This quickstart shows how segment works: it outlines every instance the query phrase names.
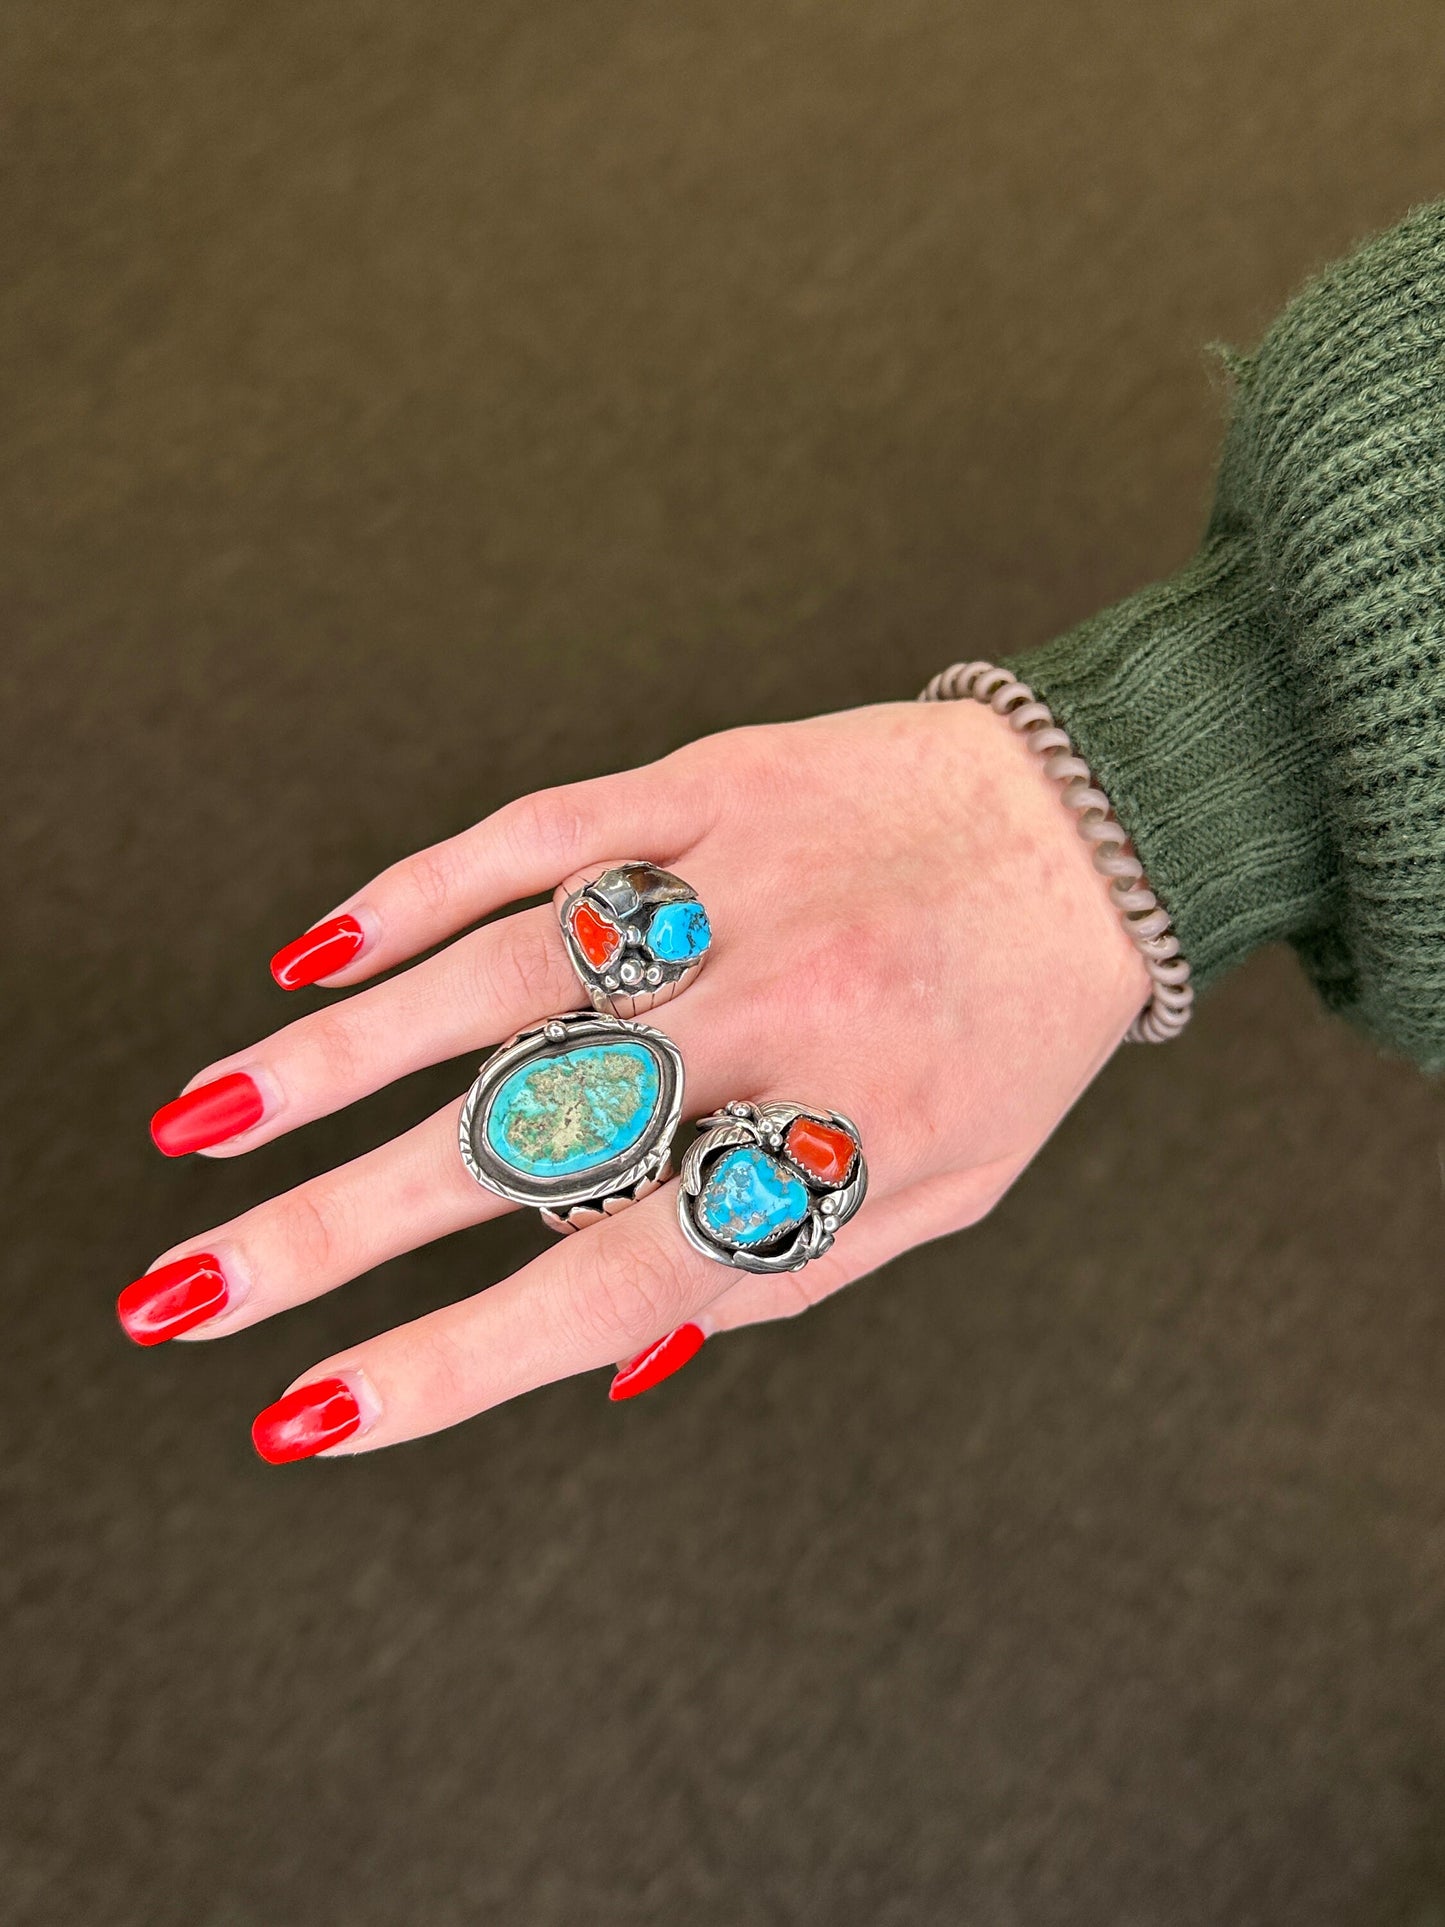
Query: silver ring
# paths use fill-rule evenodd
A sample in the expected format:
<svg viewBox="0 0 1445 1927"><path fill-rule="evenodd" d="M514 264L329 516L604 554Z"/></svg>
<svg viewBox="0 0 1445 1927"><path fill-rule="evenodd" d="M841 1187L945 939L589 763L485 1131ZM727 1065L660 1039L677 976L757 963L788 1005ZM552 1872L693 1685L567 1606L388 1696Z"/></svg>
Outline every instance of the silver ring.
<svg viewBox="0 0 1445 1927"><path fill-rule="evenodd" d="M683 1101L684 1067L676 1045L658 1030L605 1015L579 1011L521 1031L485 1061L462 1106L459 1130L460 1154L469 1173L480 1184L512 1202L536 1207L551 1228L566 1234L617 1212L664 1183Z"/></svg>
<svg viewBox="0 0 1445 1927"><path fill-rule="evenodd" d="M837 1229L855 1214L867 1191L867 1171L857 1127L844 1114L785 1103L760 1105L737 1101L700 1122L702 1133L683 1159L678 1198L679 1222L690 1243L705 1256L746 1271L764 1273L796 1271L831 1248Z"/></svg>
<svg viewBox="0 0 1445 1927"><path fill-rule="evenodd" d="M596 1009L630 1019L676 996L700 972L713 939L707 914L695 891L682 878L639 859L579 873L560 885L555 900L568 955L584 990Z"/></svg>

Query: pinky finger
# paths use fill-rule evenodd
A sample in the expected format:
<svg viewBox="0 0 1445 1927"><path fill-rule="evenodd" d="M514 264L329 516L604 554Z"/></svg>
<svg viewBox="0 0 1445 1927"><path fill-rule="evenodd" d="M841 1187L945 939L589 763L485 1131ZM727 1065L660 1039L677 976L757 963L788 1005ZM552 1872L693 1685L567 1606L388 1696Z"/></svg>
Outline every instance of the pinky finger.
<svg viewBox="0 0 1445 1927"><path fill-rule="evenodd" d="M635 1397L675 1374L716 1334L782 1318L795 1317L851 1283L857 1282L913 1247L966 1227L983 1217L1017 1174L1018 1167L1010 1163L923 1182L872 1206L847 1228L830 1251L798 1272L781 1274L744 1274L692 1320L620 1365L608 1394L614 1402Z"/></svg>

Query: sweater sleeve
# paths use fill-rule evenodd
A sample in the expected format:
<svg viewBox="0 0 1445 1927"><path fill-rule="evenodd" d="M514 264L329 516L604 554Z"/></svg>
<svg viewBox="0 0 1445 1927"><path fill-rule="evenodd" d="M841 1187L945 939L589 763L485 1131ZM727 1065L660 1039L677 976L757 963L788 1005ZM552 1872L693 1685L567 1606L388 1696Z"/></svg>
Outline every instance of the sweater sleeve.
<svg viewBox="0 0 1445 1927"><path fill-rule="evenodd" d="M1445 1068L1445 201L1424 207L1312 281L1283 311L1254 355L1230 355L1236 385L1212 512L1200 549L1181 570L1007 666L1048 701L1109 794L1203 987L1268 940L1290 941L1326 1002L1428 1069Z"/></svg>

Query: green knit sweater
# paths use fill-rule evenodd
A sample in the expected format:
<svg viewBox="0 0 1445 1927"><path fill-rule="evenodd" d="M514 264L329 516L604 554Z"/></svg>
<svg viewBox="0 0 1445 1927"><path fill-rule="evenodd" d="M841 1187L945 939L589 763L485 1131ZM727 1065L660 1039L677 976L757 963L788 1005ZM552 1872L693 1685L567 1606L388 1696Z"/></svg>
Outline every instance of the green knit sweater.
<svg viewBox="0 0 1445 1927"><path fill-rule="evenodd" d="M1266 940L1288 939L1327 1002L1427 1068L1445 1068L1445 201L1422 208L1310 283L1280 315L1253 356L1226 354L1237 388L1203 546L1179 572L1008 665L1050 704L1109 793L1203 986Z"/></svg>

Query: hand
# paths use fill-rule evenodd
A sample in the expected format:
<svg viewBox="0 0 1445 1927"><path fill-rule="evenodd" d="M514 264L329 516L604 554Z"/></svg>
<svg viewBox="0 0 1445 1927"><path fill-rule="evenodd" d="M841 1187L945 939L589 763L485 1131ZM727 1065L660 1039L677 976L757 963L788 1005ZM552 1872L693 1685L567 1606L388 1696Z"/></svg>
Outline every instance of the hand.
<svg viewBox="0 0 1445 1927"><path fill-rule="evenodd" d="M1115 1048L1149 993L1148 977L1054 788L1012 730L977 703L888 705L710 737L641 769L527 796L469 830L389 868L338 909L356 920L359 949L324 982L349 988L589 864L640 856L683 874L707 904L716 936L708 967L686 992L647 1018L672 1036L685 1058L690 1117L737 1099L785 1099L841 1111L857 1121L871 1172L868 1198L827 1255L794 1275L743 1275L692 1252L675 1221L675 1184L561 1242L502 1283L330 1357L295 1382L341 1381L314 1399L291 1400L269 1434L288 1455L369 1450L451 1425L546 1382L631 1357L689 1323L705 1335L797 1312L917 1244L976 1222L1008 1188ZM422 1066L495 1044L520 1028L583 1003L551 907L492 921L387 982L315 1012L197 1075L188 1091L241 1072L228 1104L199 1100L212 1142L167 1145L237 1156ZM459 1100L395 1140L168 1252L121 1300L129 1328L146 1343L165 1336L222 1337L340 1285L397 1254L513 1208L472 1181L457 1152ZM161 1264L210 1257L155 1280Z"/></svg>

